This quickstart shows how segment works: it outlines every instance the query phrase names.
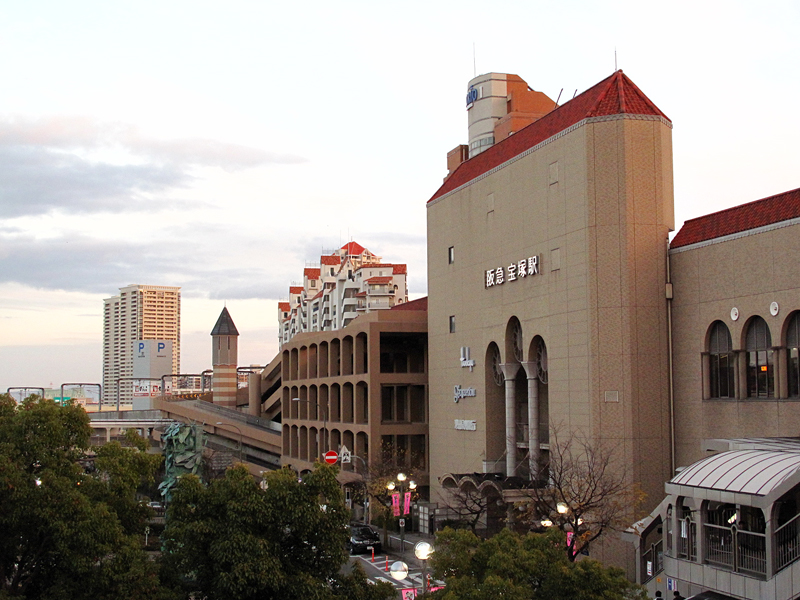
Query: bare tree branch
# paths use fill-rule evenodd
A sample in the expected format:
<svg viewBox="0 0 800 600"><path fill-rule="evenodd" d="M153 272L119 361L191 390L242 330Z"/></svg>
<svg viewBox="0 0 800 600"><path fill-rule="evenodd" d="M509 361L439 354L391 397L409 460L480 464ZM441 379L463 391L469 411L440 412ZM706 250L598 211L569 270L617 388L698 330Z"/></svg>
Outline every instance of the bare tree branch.
<svg viewBox="0 0 800 600"><path fill-rule="evenodd" d="M612 452L600 444L573 433L560 440L556 429L551 436L548 464L541 466L539 476L532 478L532 482L526 493L528 499L518 504L523 513L521 520L534 529L538 529L555 526L568 534L567 556L572 561L594 541L610 530L620 530L625 527L644 498L643 493L631 481L626 469L614 462Z"/></svg>

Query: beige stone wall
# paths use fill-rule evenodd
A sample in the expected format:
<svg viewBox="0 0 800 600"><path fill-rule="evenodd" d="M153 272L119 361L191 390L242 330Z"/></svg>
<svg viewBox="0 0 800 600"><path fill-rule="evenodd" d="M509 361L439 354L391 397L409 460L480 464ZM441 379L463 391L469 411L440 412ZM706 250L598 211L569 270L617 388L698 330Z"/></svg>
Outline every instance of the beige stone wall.
<svg viewBox="0 0 800 600"><path fill-rule="evenodd" d="M525 360L534 336L541 336L548 346L550 423L561 430L604 439L619 447L621 462L652 495L650 505L660 499L669 471L665 274L667 233L672 224L671 130L660 121L626 119L586 124L428 206L428 248L431 472L433 485L442 474L483 471L483 461L500 457L487 455L487 422L497 424L497 411L504 411L503 390L499 397L487 372L486 350L493 341L499 346L504 362L511 360L506 349L506 327L512 316L521 322ZM540 274L486 289L485 271L536 255L540 258ZM470 347L475 370L460 367L460 347ZM475 387L476 395L453 402L453 388ZM476 420L476 431L455 430L454 420ZM618 403L604 403L606 390L618 392ZM448 247L454 246L454 264L448 264ZM455 316L455 333L449 333L449 316Z"/></svg>
<svg viewBox="0 0 800 600"><path fill-rule="evenodd" d="M675 298L673 302L673 329L677 450L677 465L688 465L706 456L701 443L705 438L797 436L800 429L800 399L787 397L785 385L778 386L775 399L747 399L741 384L738 400L703 400L703 352L707 350L707 336L713 321L720 320L729 328L734 350L744 350L746 329L749 321L755 315L762 317L769 327L774 348L785 345L784 329L793 312L800 308L800 225L771 228L713 244L691 246L671 252L670 257ZM780 382L782 369L785 375L785 352L775 350L776 377ZM779 313L773 317L770 312L771 302L779 302ZM731 310L738 308L739 318L732 321Z"/></svg>

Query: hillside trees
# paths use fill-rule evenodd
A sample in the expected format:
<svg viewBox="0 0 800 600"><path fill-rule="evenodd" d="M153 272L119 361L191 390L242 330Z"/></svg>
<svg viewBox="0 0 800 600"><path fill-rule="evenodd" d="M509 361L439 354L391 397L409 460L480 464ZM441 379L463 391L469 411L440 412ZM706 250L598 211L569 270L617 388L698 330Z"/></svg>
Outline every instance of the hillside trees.
<svg viewBox="0 0 800 600"><path fill-rule="evenodd" d="M620 569L607 568L590 558L572 563L563 550L567 542L562 532L554 529L545 534L532 534L520 535L506 529L488 540L481 540L468 530L453 530L448 528L437 534L436 549L431 561L435 577L445 580L447 586L432 596L438 600L488 600L498 598L509 600L615 600L628 599L645 600L647 596L643 588L629 582Z"/></svg>
<svg viewBox="0 0 800 600"><path fill-rule="evenodd" d="M394 594L390 586L369 586L361 573L339 574L348 557L345 548L350 513L336 478L336 468L321 464L301 479L289 468L267 473L262 483L257 483L242 464L228 469L224 478L212 481L207 487L196 476L188 475L181 478L173 492L173 500L168 509L166 570L183 579L185 593L196 591L210 600L237 600L278 598L282 600L354 598L381 600Z"/></svg>
<svg viewBox="0 0 800 600"><path fill-rule="evenodd" d="M158 598L162 592L153 565L147 561L135 533L143 526L147 513L135 506L134 492L137 483L157 466L157 461L146 456L137 448L121 448L118 444L105 447L98 456L98 468L91 474L84 468L91 429L88 417L81 407L69 405L63 407L37 397L29 398L19 405L7 395L0 395L0 572L0 596L55 599Z"/></svg>

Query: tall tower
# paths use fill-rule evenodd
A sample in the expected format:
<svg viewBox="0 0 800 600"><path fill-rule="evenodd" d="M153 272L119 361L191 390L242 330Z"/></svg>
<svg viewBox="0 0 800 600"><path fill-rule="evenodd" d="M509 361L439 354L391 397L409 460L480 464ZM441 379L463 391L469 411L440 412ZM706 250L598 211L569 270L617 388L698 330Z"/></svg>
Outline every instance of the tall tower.
<svg viewBox="0 0 800 600"><path fill-rule="evenodd" d="M119 295L104 300L103 375L103 403L116 403L118 383L120 402L130 403L133 395L133 383L134 343L144 340L160 340L172 342L172 373L180 373L180 287L141 285L132 285L121 288Z"/></svg>
<svg viewBox="0 0 800 600"><path fill-rule="evenodd" d="M211 333L212 339L213 393L213 404L235 408L237 392L238 331L226 307L224 307Z"/></svg>

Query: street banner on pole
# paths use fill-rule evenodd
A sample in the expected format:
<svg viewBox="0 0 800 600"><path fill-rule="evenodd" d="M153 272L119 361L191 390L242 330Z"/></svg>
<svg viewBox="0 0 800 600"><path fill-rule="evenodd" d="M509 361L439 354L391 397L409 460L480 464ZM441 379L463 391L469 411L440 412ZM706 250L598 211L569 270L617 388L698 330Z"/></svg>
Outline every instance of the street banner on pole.
<svg viewBox="0 0 800 600"><path fill-rule="evenodd" d="M393 514L395 516L400 516L400 493L396 493L391 495Z"/></svg>
<svg viewBox="0 0 800 600"><path fill-rule="evenodd" d="M411 498L411 492L405 492L404 497L404 507L403 514L405 515L410 514Z"/></svg>

